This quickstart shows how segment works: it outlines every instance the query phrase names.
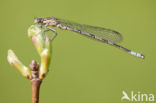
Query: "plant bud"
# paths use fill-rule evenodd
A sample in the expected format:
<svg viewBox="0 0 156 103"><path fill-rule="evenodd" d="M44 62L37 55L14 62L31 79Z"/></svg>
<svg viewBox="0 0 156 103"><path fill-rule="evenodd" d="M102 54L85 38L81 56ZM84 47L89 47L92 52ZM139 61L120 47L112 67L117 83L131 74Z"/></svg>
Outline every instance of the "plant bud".
<svg viewBox="0 0 156 103"><path fill-rule="evenodd" d="M49 36L47 35L45 35L45 48L47 48L50 52L51 50L51 40Z"/></svg>
<svg viewBox="0 0 156 103"><path fill-rule="evenodd" d="M50 62L51 58L50 49L49 51L46 47L41 54L41 61L40 72L39 73L40 79L43 79L48 72Z"/></svg>
<svg viewBox="0 0 156 103"><path fill-rule="evenodd" d="M44 48L44 43L45 45L44 40L44 39L42 35L43 34L37 34L39 35L35 35L32 37L32 41L36 48L39 54L41 54L41 52L42 52Z"/></svg>
<svg viewBox="0 0 156 103"><path fill-rule="evenodd" d="M20 61L12 50L8 50L8 57L7 58L9 63L15 68L22 73L22 75L29 79L31 79L32 78L31 73L29 68L22 64L22 62Z"/></svg>
<svg viewBox="0 0 156 103"><path fill-rule="evenodd" d="M38 25L31 25L28 29L28 37L31 38L35 35L36 35L42 32L42 30L40 26Z"/></svg>

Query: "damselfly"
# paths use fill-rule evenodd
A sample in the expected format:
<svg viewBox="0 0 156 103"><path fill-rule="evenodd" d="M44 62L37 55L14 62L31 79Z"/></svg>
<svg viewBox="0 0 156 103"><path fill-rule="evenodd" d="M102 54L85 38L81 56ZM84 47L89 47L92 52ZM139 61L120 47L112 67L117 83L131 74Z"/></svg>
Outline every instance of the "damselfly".
<svg viewBox="0 0 156 103"><path fill-rule="evenodd" d="M53 30L55 29L48 27L50 26L57 27L64 30L68 30L76 32L95 39L103 42L118 48L123 50L132 55L140 58L145 58L145 56L143 54L134 52L134 51L128 49L117 44L115 44L121 41L122 41L122 37L120 33L114 30L104 28L100 27L90 26L91 25L80 24L66 20L60 19L53 17L48 17L46 18L35 18L35 23L41 24L41 25L45 27L49 30L53 31L55 34L54 38L55 38L57 34L56 30Z"/></svg>

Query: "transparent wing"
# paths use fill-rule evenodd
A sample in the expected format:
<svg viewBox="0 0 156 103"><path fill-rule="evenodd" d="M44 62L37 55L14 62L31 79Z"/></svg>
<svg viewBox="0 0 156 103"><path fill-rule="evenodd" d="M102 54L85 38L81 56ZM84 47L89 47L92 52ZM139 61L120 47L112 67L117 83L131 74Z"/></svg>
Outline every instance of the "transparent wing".
<svg viewBox="0 0 156 103"><path fill-rule="evenodd" d="M68 27L79 30L85 32L87 32L96 36L103 39L110 41L114 43L121 42L122 40L122 35L118 32L114 30L108 29L105 28L92 26L84 24L80 24L70 21L61 19L57 19L59 22L61 24Z"/></svg>

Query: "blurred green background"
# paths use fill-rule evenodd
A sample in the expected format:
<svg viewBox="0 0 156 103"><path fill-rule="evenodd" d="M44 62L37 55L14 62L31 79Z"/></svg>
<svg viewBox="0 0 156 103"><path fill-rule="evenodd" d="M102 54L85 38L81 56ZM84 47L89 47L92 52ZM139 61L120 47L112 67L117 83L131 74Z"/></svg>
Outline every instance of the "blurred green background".
<svg viewBox="0 0 156 103"><path fill-rule="evenodd" d="M52 60L48 76L44 80L41 86L40 95L40 103L118 103L122 102L121 99L123 90L129 93L132 91L136 92L140 91L142 93L152 93L156 95L156 18L156 0L0 0L0 47L0 103L31 103L31 88L30 81L26 79L7 62L7 53L8 49L13 49L16 54L25 65L29 65L32 59L36 59L40 63L40 59L31 41L27 36L27 30L29 26L33 24L34 17L48 17L52 16L74 21L79 23L86 24L114 29L122 33L124 40L120 45L141 53L145 54L146 58L143 60L130 55L118 49L108 45L88 38L70 31L64 31L56 28L58 35L52 44L53 48Z"/></svg>

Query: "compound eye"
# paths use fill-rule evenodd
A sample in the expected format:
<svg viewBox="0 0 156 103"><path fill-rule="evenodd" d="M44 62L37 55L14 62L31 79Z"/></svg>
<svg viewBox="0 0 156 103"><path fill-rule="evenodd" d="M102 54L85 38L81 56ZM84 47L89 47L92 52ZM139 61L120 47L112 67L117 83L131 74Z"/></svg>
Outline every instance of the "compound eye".
<svg viewBox="0 0 156 103"><path fill-rule="evenodd" d="M41 22L41 18L35 18L34 23L40 23Z"/></svg>

